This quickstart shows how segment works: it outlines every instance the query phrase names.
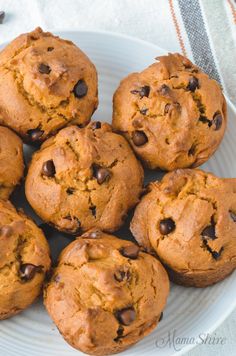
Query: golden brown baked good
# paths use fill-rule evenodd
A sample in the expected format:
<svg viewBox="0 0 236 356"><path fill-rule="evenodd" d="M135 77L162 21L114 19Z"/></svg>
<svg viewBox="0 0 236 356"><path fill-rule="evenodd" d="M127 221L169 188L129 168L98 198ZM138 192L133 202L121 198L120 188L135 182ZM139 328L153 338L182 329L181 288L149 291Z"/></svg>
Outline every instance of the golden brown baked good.
<svg viewBox="0 0 236 356"><path fill-rule="evenodd" d="M97 75L95 67L84 53L70 41L64 40L47 32L43 32L39 27L33 31L19 36L0 52L0 123L10 127L21 135L27 142L42 141L59 129L72 123L83 125L88 123L98 103L97 94Z"/></svg>
<svg viewBox="0 0 236 356"><path fill-rule="evenodd" d="M45 142L42 147L33 157L26 180L26 195L29 202L38 215L46 222L50 223L60 230L78 234L95 226L106 231L113 231L119 228L128 211L138 202L140 193L142 192L143 172L141 165L137 160L128 143L122 136L112 132L110 125L98 122L94 122L82 129L75 126L71 126L62 130L54 137Z"/></svg>
<svg viewBox="0 0 236 356"><path fill-rule="evenodd" d="M44 300L46 308L65 340L74 347L86 353L93 355L105 355L120 352L141 339L155 328L165 305L169 290L169 283L167 274L160 262L150 255L140 251L138 247L132 242L118 239L113 236L97 231L90 231L67 246L60 256L58 265L55 269L52 278L45 291Z"/></svg>
<svg viewBox="0 0 236 356"><path fill-rule="evenodd" d="M49 247L45 238L41 230L28 218L23 214L16 211L12 204L8 201L4 201L0 200L0 319L4 319L12 316L28 307L37 297L40 293L45 276L50 267Z"/></svg>
<svg viewBox="0 0 236 356"><path fill-rule="evenodd" d="M0 199L8 199L14 188L20 181L23 175L24 170L23 153L23 147L21 139L17 135L7 128L0 126Z"/></svg>
<svg viewBox="0 0 236 356"><path fill-rule="evenodd" d="M135 212L131 225L131 230L137 241L149 251L154 251L169 271L171 279L177 283L189 286L204 287L222 280L236 268L236 179L223 179L199 170L180 169L166 175L161 182L151 183L150 192L142 199Z"/></svg>
<svg viewBox="0 0 236 356"><path fill-rule="evenodd" d="M136 153L150 169L159 168L169 171L178 168L197 167L206 161L214 152L222 140L225 130L227 118L226 113L226 103L219 85L216 81L211 79L196 66L191 63L188 59L178 54L170 54L166 56L158 57L158 62L139 73L132 73L121 82L113 97L113 125L114 129L122 132L129 141Z"/></svg>

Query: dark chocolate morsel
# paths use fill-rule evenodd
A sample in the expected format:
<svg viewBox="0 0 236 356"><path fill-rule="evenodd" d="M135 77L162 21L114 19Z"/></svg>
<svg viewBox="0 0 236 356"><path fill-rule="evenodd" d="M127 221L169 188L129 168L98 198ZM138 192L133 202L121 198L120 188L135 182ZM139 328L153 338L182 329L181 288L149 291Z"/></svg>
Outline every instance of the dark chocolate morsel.
<svg viewBox="0 0 236 356"><path fill-rule="evenodd" d="M162 220L161 219L159 226L159 230L162 235L166 235L174 231L176 226L175 227L175 223L171 218L167 218Z"/></svg>

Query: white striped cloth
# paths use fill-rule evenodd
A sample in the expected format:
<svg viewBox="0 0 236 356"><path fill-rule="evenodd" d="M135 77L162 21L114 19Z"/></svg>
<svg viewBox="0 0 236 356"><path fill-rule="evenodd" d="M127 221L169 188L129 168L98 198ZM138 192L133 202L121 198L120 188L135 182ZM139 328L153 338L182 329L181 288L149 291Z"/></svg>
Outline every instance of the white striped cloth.
<svg viewBox="0 0 236 356"><path fill-rule="evenodd" d="M179 52L186 55L213 77L220 82L226 94L236 107L236 0L0 0L0 11L5 11L6 15L4 21L0 26L0 43L9 41L21 33L29 31L39 25L46 30L62 29L107 30L132 35L154 43L170 52ZM202 345L187 354L190 356L206 355L210 356L235 355L236 343L235 337L236 333L236 311L216 332L218 336L227 337L227 344L221 347Z"/></svg>

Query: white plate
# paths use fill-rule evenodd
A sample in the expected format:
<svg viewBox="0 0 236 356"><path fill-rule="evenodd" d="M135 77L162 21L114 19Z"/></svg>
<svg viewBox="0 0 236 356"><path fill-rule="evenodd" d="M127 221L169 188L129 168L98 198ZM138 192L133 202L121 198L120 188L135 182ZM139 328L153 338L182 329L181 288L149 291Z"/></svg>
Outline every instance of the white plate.
<svg viewBox="0 0 236 356"><path fill-rule="evenodd" d="M181 350L178 354L183 353L194 347L203 335L213 331L232 311L236 304L236 272L230 277L214 286L204 289L184 288L176 285L172 285L167 307L164 312L164 316L156 330L142 341L122 354L132 356L155 355L164 356L176 354L176 349ZM99 97L100 101L99 108L94 115L93 119L110 122L112 110L112 96L121 79L129 73L135 71L140 71L153 62L155 57L166 52L154 45L130 37L102 32L64 32L56 32L61 37L74 41L89 56L96 66L99 74ZM38 302L22 313L10 319L0 322L0 355L9 356L45 356L83 355L69 346L63 339L50 319L40 301ZM202 168L223 177L236 177L236 165L235 161L236 151L235 141L236 133L236 112L228 101L229 124L224 140L216 154ZM58 237L59 232L48 240L53 248L54 258L58 254L62 247L69 243L71 238L64 235ZM13 200L17 206L24 206L25 210L39 222L25 201L23 191L21 190L14 194ZM126 238L130 236L126 225L119 234ZM148 172L148 180L159 178L159 175ZM185 338L180 346L180 340L176 338ZM27 156L30 148L26 148ZM175 344L172 343L175 336Z"/></svg>

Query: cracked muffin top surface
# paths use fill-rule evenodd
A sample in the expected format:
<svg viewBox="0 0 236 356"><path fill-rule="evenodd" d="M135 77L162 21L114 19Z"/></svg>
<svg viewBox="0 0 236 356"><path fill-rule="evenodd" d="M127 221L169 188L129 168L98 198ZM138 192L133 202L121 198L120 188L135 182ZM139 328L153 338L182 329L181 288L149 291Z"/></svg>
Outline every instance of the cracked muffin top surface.
<svg viewBox="0 0 236 356"><path fill-rule="evenodd" d="M39 27L33 31L19 36L0 52L0 123L10 127L17 132L28 142L42 141L59 129L73 122L82 125L88 123L98 103L97 94L97 77L96 68L84 53L70 41L61 39L48 32L43 32Z"/></svg>
<svg viewBox="0 0 236 356"><path fill-rule="evenodd" d="M172 269L179 272L207 272L219 270L228 264L231 271L236 267L236 179L223 179L199 170L179 169L166 175L161 182L151 183L149 193L142 199L135 212L131 225L131 230L139 244L151 251L155 251L163 263Z"/></svg>
<svg viewBox="0 0 236 356"><path fill-rule="evenodd" d="M136 153L150 169L159 168L169 171L179 168L197 167L202 164L214 153L222 139L225 131L227 118L226 109L226 103L220 87L216 81L211 79L196 66L187 59L179 54L171 54L167 56L157 57L158 62L139 73L132 73L122 80L113 97L113 125L114 129L123 133L129 141Z"/></svg>
<svg viewBox="0 0 236 356"><path fill-rule="evenodd" d="M35 153L31 162L26 180L26 195L29 202L39 216L45 221L52 224L60 230L78 234L93 227L97 227L106 231L113 231L119 228L129 209L133 207L139 200L140 193L142 192L143 170L128 143L122 136L112 132L110 125L105 123L94 122L83 128L72 126L62 129L56 136L51 138L44 143L39 151Z"/></svg>
<svg viewBox="0 0 236 356"><path fill-rule="evenodd" d="M86 353L96 355L104 355L119 352L136 342L152 331L157 324L166 302L169 290L169 282L167 274L160 262L150 255L140 251L137 245L129 241L122 240L93 229L67 246L60 256L58 265L55 269L52 277L45 290L44 301L46 308L66 341L76 348Z"/></svg>
<svg viewBox="0 0 236 356"><path fill-rule="evenodd" d="M40 294L45 275L50 267L49 247L45 238L41 230L35 225L33 221L28 218L22 213L17 211L9 201L4 201L0 200L0 319L5 319L19 312L29 306L36 298Z"/></svg>
<svg viewBox="0 0 236 356"><path fill-rule="evenodd" d="M20 181L23 176L24 170L23 149L23 145L21 139L13 132L9 129L5 127L0 126L0 199L7 199L15 187Z"/></svg>

